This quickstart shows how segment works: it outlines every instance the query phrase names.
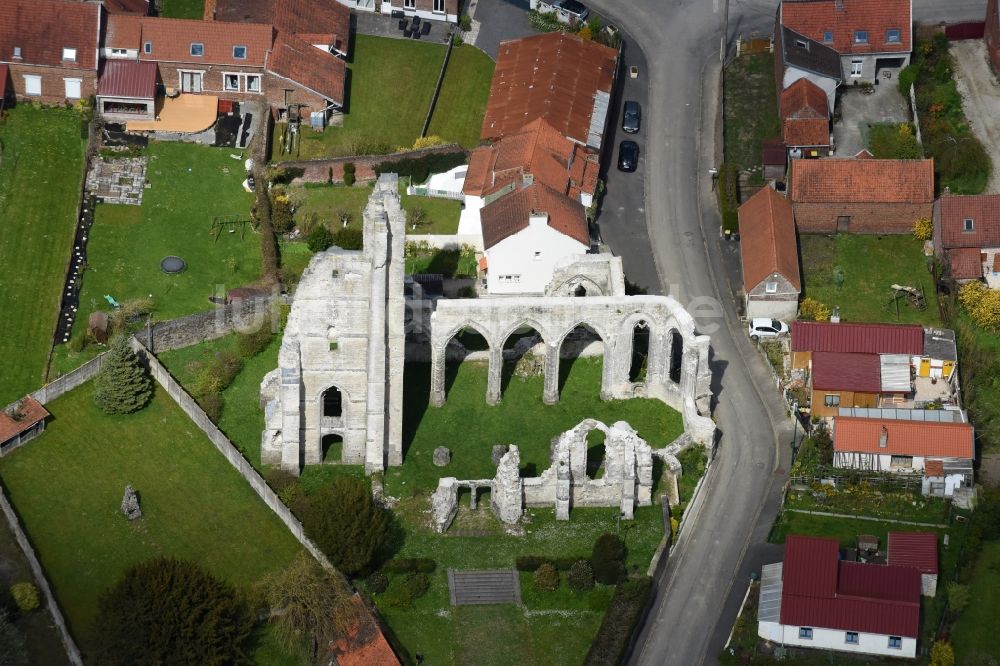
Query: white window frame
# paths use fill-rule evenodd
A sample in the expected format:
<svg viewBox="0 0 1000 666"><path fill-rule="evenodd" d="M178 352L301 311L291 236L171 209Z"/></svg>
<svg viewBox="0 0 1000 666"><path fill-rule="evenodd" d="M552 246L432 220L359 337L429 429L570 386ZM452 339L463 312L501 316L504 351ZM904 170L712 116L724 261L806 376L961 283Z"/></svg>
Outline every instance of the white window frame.
<svg viewBox="0 0 1000 666"><path fill-rule="evenodd" d="M41 96L42 92L42 77L39 75L25 74L23 76L25 84L25 96ZM31 92L29 86L29 82L37 83L37 92Z"/></svg>
<svg viewBox="0 0 1000 666"><path fill-rule="evenodd" d="M766 281L765 284L765 294L776 294L778 290L778 283L775 281Z"/></svg>
<svg viewBox="0 0 1000 666"><path fill-rule="evenodd" d="M244 85L246 92L253 93L262 93L262 76L259 74L243 74L244 81ZM257 89L251 89L249 84L251 79L257 79Z"/></svg>
<svg viewBox="0 0 1000 666"><path fill-rule="evenodd" d="M258 74L235 72L222 72L222 90L225 92L236 92L259 93L262 91L262 76ZM228 81L229 77L236 77L236 87L228 87ZM251 79L257 79L257 89L251 89L249 83Z"/></svg>
<svg viewBox="0 0 1000 666"><path fill-rule="evenodd" d="M143 47L143 53L146 54L151 54L152 52L152 42L150 41L145 41Z"/></svg>
<svg viewBox="0 0 1000 666"><path fill-rule="evenodd" d="M858 45L865 44L869 44L869 34L867 30L855 30L853 34L853 43Z"/></svg>
<svg viewBox="0 0 1000 666"><path fill-rule="evenodd" d="M913 456L901 455L890 455L890 469L913 469Z"/></svg>
<svg viewBox="0 0 1000 666"><path fill-rule="evenodd" d="M64 81L64 91L66 99L81 99L83 95L82 85L83 79L76 77L68 77L63 79ZM70 96L68 88L71 82L75 82L79 90L79 96Z"/></svg>
<svg viewBox="0 0 1000 666"><path fill-rule="evenodd" d="M434 13L444 14L446 11L446 4L445 0L433 0L432 11Z"/></svg>
<svg viewBox="0 0 1000 666"><path fill-rule="evenodd" d="M858 78L862 76L863 70L863 60L851 60L851 69L850 76L853 78Z"/></svg>
<svg viewBox="0 0 1000 666"><path fill-rule="evenodd" d="M833 30L824 30L823 35L823 43L828 44L833 42Z"/></svg>
<svg viewBox="0 0 1000 666"><path fill-rule="evenodd" d="M799 638L805 640L813 640L813 628L809 627L799 627L798 634Z"/></svg>
<svg viewBox="0 0 1000 666"><path fill-rule="evenodd" d="M62 60L64 61L75 62L77 57L77 48L63 47L62 52Z"/></svg>
<svg viewBox="0 0 1000 666"><path fill-rule="evenodd" d="M189 48L189 52L190 56L195 57L204 57L204 43L200 42L192 42ZM195 47L198 47L199 53L195 53Z"/></svg>
<svg viewBox="0 0 1000 666"><path fill-rule="evenodd" d="M896 636L888 636L888 648L893 649L902 650L902 637Z"/></svg>
<svg viewBox="0 0 1000 666"><path fill-rule="evenodd" d="M123 48L111 48L110 52L112 56L127 56L127 49Z"/></svg>
<svg viewBox="0 0 1000 666"><path fill-rule="evenodd" d="M824 394L824 407L839 407L841 398L840 394Z"/></svg>
<svg viewBox="0 0 1000 666"><path fill-rule="evenodd" d="M859 632L847 631L845 634L845 644L852 645L859 645Z"/></svg>
<svg viewBox="0 0 1000 666"><path fill-rule="evenodd" d="M19 46L14 46L13 49L13 58L16 59L22 59L22 54L21 47Z"/></svg>
<svg viewBox="0 0 1000 666"><path fill-rule="evenodd" d="M199 90L194 94L205 92L205 70L181 69L177 69L178 77L178 85L177 90L184 92L183 79L185 74L197 74L200 78Z"/></svg>
<svg viewBox="0 0 1000 666"><path fill-rule="evenodd" d="M245 60L247 57L247 47L244 45L233 45L233 59ZM237 49L242 49L243 55L237 55Z"/></svg>
<svg viewBox="0 0 1000 666"><path fill-rule="evenodd" d="M239 73L233 72L223 72L222 75L223 85L222 87L224 92L241 92L242 90L243 82ZM230 76L235 78L235 87L229 87Z"/></svg>
<svg viewBox="0 0 1000 666"><path fill-rule="evenodd" d="M901 30L897 28L891 28L886 30L886 43L893 44L900 44L902 35ZM893 34L896 37L893 40Z"/></svg>
<svg viewBox="0 0 1000 666"><path fill-rule="evenodd" d="M974 223L974 218L965 218L963 221L963 232L967 233L971 233L975 230Z"/></svg>

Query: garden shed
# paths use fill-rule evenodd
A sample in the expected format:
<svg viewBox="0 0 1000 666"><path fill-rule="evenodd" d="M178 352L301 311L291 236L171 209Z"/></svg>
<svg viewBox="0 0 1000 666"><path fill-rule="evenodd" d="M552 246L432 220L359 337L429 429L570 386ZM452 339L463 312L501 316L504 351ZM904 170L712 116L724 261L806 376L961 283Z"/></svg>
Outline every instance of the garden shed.
<svg viewBox="0 0 1000 666"><path fill-rule="evenodd" d="M9 406L0 413L0 457L6 454L40 434L45 429L45 419L51 414L37 401L33 397L28 396Z"/></svg>

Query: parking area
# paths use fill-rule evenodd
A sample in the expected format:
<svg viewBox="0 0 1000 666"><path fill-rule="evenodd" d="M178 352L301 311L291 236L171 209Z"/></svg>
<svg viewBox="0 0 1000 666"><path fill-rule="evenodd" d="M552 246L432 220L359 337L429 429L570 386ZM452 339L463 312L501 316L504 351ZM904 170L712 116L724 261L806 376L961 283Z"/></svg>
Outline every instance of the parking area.
<svg viewBox="0 0 1000 666"><path fill-rule="evenodd" d="M963 98L963 109L975 136L982 142L988 154L995 156L1000 155L1000 85L989 66L985 43L981 40L972 39L952 42L950 48L955 65L955 78L957 87ZM985 190L986 193L1000 193L1000 170L995 161L993 170Z"/></svg>
<svg viewBox="0 0 1000 666"><path fill-rule="evenodd" d="M529 0L472 0L469 5L469 13L478 25L478 31L473 43L495 60L497 56L500 41L521 38L538 33L528 22L527 14L529 7Z"/></svg>
<svg viewBox="0 0 1000 666"><path fill-rule="evenodd" d="M891 78L879 77L872 93L865 93L860 87L844 86L838 94L837 109L840 115L840 121L833 124L836 156L849 157L867 147L869 126L874 124L907 122L911 121L909 103L900 93L896 86L896 70L884 70L890 72Z"/></svg>

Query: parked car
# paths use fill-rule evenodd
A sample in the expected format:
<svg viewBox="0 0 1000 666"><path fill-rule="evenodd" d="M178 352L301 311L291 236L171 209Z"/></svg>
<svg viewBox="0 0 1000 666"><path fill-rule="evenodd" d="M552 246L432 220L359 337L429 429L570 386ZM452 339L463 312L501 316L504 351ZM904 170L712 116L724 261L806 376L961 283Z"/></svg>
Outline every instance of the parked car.
<svg viewBox="0 0 1000 666"><path fill-rule="evenodd" d="M577 0L558 0L551 5L579 22L585 22L589 16L589 9Z"/></svg>
<svg viewBox="0 0 1000 666"><path fill-rule="evenodd" d="M629 140L621 141L619 148L618 169L627 172L633 172L636 170L639 157L639 147L636 142Z"/></svg>
<svg viewBox="0 0 1000 666"><path fill-rule="evenodd" d="M625 101L624 106L622 128L625 133L636 133L640 130L641 116L641 109L639 103L635 101Z"/></svg>
<svg viewBox="0 0 1000 666"><path fill-rule="evenodd" d="M787 324L777 319L761 318L755 318L750 321L748 328L748 332L752 340L757 340L761 338L774 338L788 334L789 328Z"/></svg>

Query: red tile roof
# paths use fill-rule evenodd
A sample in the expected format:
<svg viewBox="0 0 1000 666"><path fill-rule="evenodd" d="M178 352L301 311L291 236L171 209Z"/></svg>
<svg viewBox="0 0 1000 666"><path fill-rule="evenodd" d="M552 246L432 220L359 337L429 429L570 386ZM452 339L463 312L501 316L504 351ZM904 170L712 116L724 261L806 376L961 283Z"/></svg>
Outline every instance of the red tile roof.
<svg viewBox="0 0 1000 666"><path fill-rule="evenodd" d="M934 533L926 532L897 532L888 532L888 564L894 566L915 568L922 573L938 574L938 548L937 537Z"/></svg>
<svg viewBox="0 0 1000 666"><path fill-rule="evenodd" d="M155 99L157 74L157 67L155 63L129 60L109 60L105 61L98 85L97 96L104 96L149 99Z"/></svg>
<svg viewBox="0 0 1000 666"><path fill-rule="evenodd" d="M780 622L784 625L814 627L916 638L919 631L920 609L920 575L917 569L839 561L839 543L834 539L790 535L786 539L780 614Z"/></svg>
<svg viewBox="0 0 1000 666"><path fill-rule="evenodd" d="M488 249L528 227L531 213L546 213L548 217L548 226L588 247L590 243L588 226L584 207L579 203L541 183L536 183L505 195L483 208L480 213L484 245Z"/></svg>
<svg viewBox="0 0 1000 666"><path fill-rule="evenodd" d="M983 266L981 252L978 247L947 249L948 267L951 277L955 279L978 279L983 277Z"/></svg>
<svg viewBox="0 0 1000 666"><path fill-rule="evenodd" d="M903 54L911 51L911 25L910 0L786 0L781 3L780 14L781 24L821 43L827 30L833 33L833 41L826 44L842 54L895 52ZM896 43L887 42L887 31L891 29L900 30L900 41ZM857 45L854 40L854 31L867 31L867 43Z"/></svg>
<svg viewBox="0 0 1000 666"><path fill-rule="evenodd" d="M790 202L771 187L765 186L739 207L738 213L740 237L740 247L743 267L744 287L748 292L774 273L778 273L790 282L797 290L801 290L801 285L796 232Z"/></svg>
<svg viewBox="0 0 1000 666"><path fill-rule="evenodd" d="M339 51L346 52L349 40L351 13L349 8L337 1L297 0L216 0L214 11L206 5L207 18L221 21L271 24L280 32L294 33L311 44L320 43L332 45ZM313 41L308 37L325 36L332 35L331 41Z"/></svg>
<svg viewBox="0 0 1000 666"><path fill-rule="evenodd" d="M143 17L135 14L112 14L107 18L104 42L105 48L120 48L137 50L141 48L142 36L142 23Z"/></svg>
<svg viewBox="0 0 1000 666"><path fill-rule="evenodd" d="M941 235L940 243L943 248L975 247L979 248L1000 246L1000 194L982 194L984 195L962 196L946 195L939 198ZM973 230L969 232L964 231L964 219L973 219Z"/></svg>
<svg viewBox="0 0 1000 666"><path fill-rule="evenodd" d="M925 460L924 471L924 476L929 477L944 477L944 468L942 460L929 460Z"/></svg>
<svg viewBox="0 0 1000 666"><path fill-rule="evenodd" d="M276 75L297 83L309 89L340 106L344 105L344 97L346 74L346 65L342 59L311 45L292 35L281 33L276 40L273 52L267 62L267 70ZM321 109L310 109L317 112Z"/></svg>
<svg viewBox="0 0 1000 666"><path fill-rule="evenodd" d="M100 5L95 3L61 0L3 0L0 4L0 62L63 67L73 69L97 71L98 36L100 25ZM63 48L76 48L76 61L63 61ZM20 47L21 60L13 59L15 47Z"/></svg>
<svg viewBox="0 0 1000 666"><path fill-rule="evenodd" d="M141 20L141 41L130 44L108 44L115 47L139 49L140 60L171 62L262 67L268 50L272 48L274 29L270 24L250 24L152 17L145 17ZM192 56L190 52L192 43L204 44L204 56ZM233 46L246 46L246 57L242 59L234 58ZM142 48L145 43L152 43L151 53L146 54ZM112 16L109 20L109 25L113 22L127 17Z"/></svg>
<svg viewBox="0 0 1000 666"><path fill-rule="evenodd" d="M518 131L535 118L545 118L557 131L583 145L600 148L617 66L617 51L574 35L558 31L514 40L501 41L481 133L482 140L494 140ZM597 125L592 136L592 123Z"/></svg>
<svg viewBox="0 0 1000 666"><path fill-rule="evenodd" d="M801 78L781 92L780 105L784 142L786 146L830 146L829 109L826 93L814 83L806 78Z"/></svg>
<svg viewBox="0 0 1000 666"><path fill-rule="evenodd" d="M16 420L4 411L0 409L0 445L32 427L49 416L49 412L38 402L33 398L28 396L22 399L20 407L20 419Z"/></svg>
<svg viewBox="0 0 1000 666"><path fill-rule="evenodd" d="M924 336L922 327L918 325L901 325L794 321L791 326L791 347L793 351L834 352L846 352L876 354L900 354L919 355L923 353Z"/></svg>
<svg viewBox="0 0 1000 666"><path fill-rule="evenodd" d="M870 151L864 148L857 152L854 156L855 159L874 159L874 155Z"/></svg>
<svg viewBox="0 0 1000 666"><path fill-rule="evenodd" d="M147 15L149 11L149 4L148 0L103 0L104 7L109 14L126 13L141 15Z"/></svg>
<svg viewBox="0 0 1000 666"><path fill-rule="evenodd" d="M812 386L814 390L851 391L870 393L881 393L880 360L878 354L823 352L812 352Z"/></svg>
<svg viewBox="0 0 1000 666"><path fill-rule="evenodd" d="M834 419L834 449L838 451L918 456L951 457L969 459L974 458L974 430L971 424L952 422L931 422L839 416ZM879 445L884 433L886 447Z"/></svg>
<svg viewBox="0 0 1000 666"><path fill-rule="evenodd" d="M862 159L846 158L829 158L825 159L792 159L790 199L795 203L931 203L934 199L934 175L932 159L917 160Z"/></svg>
<svg viewBox="0 0 1000 666"><path fill-rule="evenodd" d="M332 656L332 662L340 666L399 666L400 662L385 637L373 613L356 594L351 600L358 612L358 620L346 635L329 644L328 650Z"/></svg>
<svg viewBox="0 0 1000 666"><path fill-rule="evenodd" d="M474 196L484 196L515 180L520 181L524 174L531 174L535 180L568 195L573 188L578 193L572 198L577 198L580 190L589 194L594 194L599 167L596 157L562 135L543 119L539 118L526 125L521 131L507 136L494 144L477 148L472 153L463 189L464 193Z"/></svg>

